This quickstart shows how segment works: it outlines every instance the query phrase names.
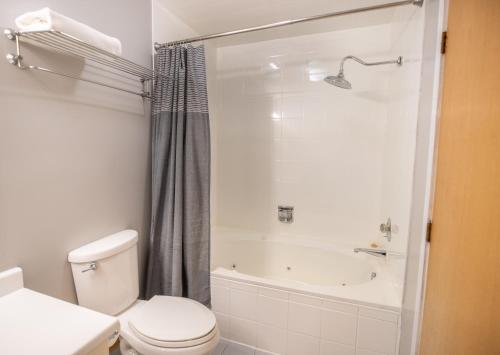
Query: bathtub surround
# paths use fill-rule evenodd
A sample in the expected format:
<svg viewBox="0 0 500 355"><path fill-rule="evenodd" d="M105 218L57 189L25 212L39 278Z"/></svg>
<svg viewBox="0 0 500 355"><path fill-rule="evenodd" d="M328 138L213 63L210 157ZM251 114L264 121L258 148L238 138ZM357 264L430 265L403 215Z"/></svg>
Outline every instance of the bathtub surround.
<svg viewBox="0 0 500 355"><path fill-rule="evenodd" d="M15 50L13 42L1 37L0 79L0 226L0 271L18 265L23 267L26 287L71 302L77 302L70 267L67 261L67 252L106 235L127 228L139 230L139 254L142 271L149 224L149 188L150 113L146 112L141 98L82 82L41 73L19 71L4 60L4 55ZM122 41L124 57L147 67L151 67L151 6L149 1L102 1L30 0L14 2L1 1L0 6L0 27L14 27L14 19L21 14L47 6ZM73 58L32 46L25 46L27 64L35 64L78 74L84 69L82 63ZM83 74L96 80L103 79L93 75L91 68L86 67ZM124 19L134 19L133 25Z"/></svg>
<svg viewBox="0 0 500 355"><path fill-rule="evenodd" d="M416 129L420 57L406 48L401 48L395 23L378 25L232 46L220 47L217 54L217 85L214 138L215 184L215 227L235 228L235 235L241 230L270 237L275 236L321 240L328 244L345 244L354 247L369 247L370 243L377 242L388 250L406 253L412 181L412 167ZM344 69L354 89L344 90L323 82L324 77L338 72L340 61L348 54L354 54L370 62L404 56L405 64L368 67L347 60ZM281 205L294 206L294 224L285 224L278 221L275 210ZM384 238L378 227L390 217L394 228L391 243ZM418 48L418 36L407 47Z"/></svg>
<svg viewBox="0 0 500 355"><path fill-rule="evenodd" d="M323 355L342 354L349 355L360 354L397 355L397 350L400 319L399 313L386 309L368 307L355 302L340 302L331 298L314 296L293 292L279 288L241 282L219 275L212 276L213 310L216 315L222 337L277 354L288 355Z"/></svg>
<svg viewBox="0 0 500 355"><path fill-rule="evenodd" d="M395 12L391 21L373 26L353 25L350 29L218 47L217 53L217 87L214 131L215 209L213 236L213 304L221 326L223 337L280 354L397 354L409 225L419 94L423 16L418 7ZM350 53L370 63L403 56L403 65L374 66L369 68L347 61L344 69L353 85L350 91L326 84L324 78L337 72L342 59ZM353 253L353 247L370 248L373 243L388 251L388 258ZM293 223L280 223L278 216L279 206L294 206ZM387 223L389 217L391 221L390 241L386 229L380 231L380 225Z"/></svg>
<svg viewBox="0 0 500 355"><path fill-rule="evenodd" d="M153 103L152 166L152 212L146 288L146 298L158 295L185 296L210 306L210 136L204 47L178 46L173 48L162 47L158 50L155 59L155 69L159 74L155 83Z"/></svg>

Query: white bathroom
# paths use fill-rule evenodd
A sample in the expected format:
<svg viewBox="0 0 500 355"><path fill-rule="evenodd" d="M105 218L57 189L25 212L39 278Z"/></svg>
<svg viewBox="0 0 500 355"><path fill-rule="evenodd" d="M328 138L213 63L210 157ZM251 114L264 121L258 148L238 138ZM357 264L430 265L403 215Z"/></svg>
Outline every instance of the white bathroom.
<svg viewBox="0 0 500 355"><path fill-rule="evenodd" d="M460 233L482 238L485 233L469 229L490 220L484 212L475 219L478 205L495 212L496 190L486 195L464 166L470 151L483 158L484 169L491 169L494 149L479 151L497 127L481 107L496 107L498 100L455 92L463 79L453 71L480 42L483 58L494 57L494 44L472 40L474 32L500 29L488 16L500 7L482 0L473 5L440 0L271 0L157 0L93 1L31 0L0 3L1 47L5 58L0 64L0 354L227 355L413 355L496 354L500 349L494 330L487 311L466 318L478 305L469 292L462 297L456 276L463 264L459 254L477 257ZM478 256L468 274L478 298L499 289L478 276L499 263L492 255ZM483 136L458 140L460 128L473 133L476 126L485 129ZM477 320L476 336L466 336L466 330ZM469 203L476 194L481 204ZM453 125L459 117L468 123ZM484 19L479 26L473 15Z"/></svg>

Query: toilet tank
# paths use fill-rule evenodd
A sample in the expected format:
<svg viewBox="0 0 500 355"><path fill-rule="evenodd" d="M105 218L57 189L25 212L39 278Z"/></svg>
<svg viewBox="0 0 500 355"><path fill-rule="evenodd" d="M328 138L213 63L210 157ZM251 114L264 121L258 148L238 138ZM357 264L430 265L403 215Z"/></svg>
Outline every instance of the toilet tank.
<svg viewBox="0 0 500 355"><path fill-rule="evenodd" d="M125 230L95 241L70 252L67 258L71 265L79 305L110 315L115 315L124 310L137 300L139 292L137 249L138 233L133 230Z"/></svg>

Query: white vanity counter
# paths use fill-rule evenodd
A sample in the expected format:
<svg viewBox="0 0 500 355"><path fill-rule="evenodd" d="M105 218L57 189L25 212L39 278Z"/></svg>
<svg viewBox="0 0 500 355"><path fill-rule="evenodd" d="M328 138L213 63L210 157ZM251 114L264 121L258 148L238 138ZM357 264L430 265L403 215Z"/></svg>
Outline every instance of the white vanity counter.
<svg viewBox="0 0 500 355"><path fill-rule="evenodd" d="M0 353L4 355L45 354L58 355L81 354L90 354L95 355L108 354L108 338L119 331L119 322L117 318L93 311L22 287L22 271L18 267L0 274Z"/></svg>

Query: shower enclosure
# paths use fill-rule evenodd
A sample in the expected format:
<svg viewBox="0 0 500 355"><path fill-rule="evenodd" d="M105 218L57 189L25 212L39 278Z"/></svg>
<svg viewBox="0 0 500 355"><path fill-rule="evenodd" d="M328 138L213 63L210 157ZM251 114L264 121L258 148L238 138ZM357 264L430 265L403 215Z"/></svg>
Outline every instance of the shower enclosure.
<svg viewBox="0 0 500 355"><path fill-rule="evenodd" d="M424 12L421 7L407 6L370 13L361 19L354 16L340 25L323 22L285 31L271 31L269 36L236 36L225 42L216 42L209 50L208 74L212 144L212 303L223 337L277 354L396 354L400 335L403 288L409 234L423 40ZM355 254L354 250L373 249L377 252Z"/></svg>

